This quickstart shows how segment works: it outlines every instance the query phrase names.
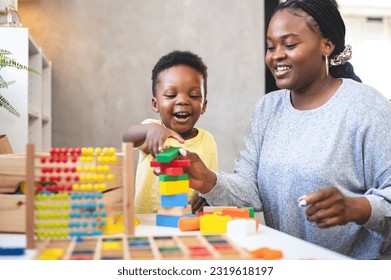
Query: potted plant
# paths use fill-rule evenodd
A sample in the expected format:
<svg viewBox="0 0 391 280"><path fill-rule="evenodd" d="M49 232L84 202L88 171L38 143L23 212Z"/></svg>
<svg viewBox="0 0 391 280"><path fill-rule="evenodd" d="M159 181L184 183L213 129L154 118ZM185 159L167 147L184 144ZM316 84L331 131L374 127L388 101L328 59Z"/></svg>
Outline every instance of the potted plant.
<svg viewBox="0 0 391 280"><path fill-rule="evenodd" d="M19 63L14 58L10 57L13 54L9 51L4 49L0 49L0 89L8 88L11 84L15 83L15 81L6 81L1 75L1 69L5 67L11 67L32 72L39 74L41 74L35 70L34 69ZM5 97L0 93L0 107L2 107L7 110L11 113L18 117L20 116L19 112L15 109Z"/></svg>

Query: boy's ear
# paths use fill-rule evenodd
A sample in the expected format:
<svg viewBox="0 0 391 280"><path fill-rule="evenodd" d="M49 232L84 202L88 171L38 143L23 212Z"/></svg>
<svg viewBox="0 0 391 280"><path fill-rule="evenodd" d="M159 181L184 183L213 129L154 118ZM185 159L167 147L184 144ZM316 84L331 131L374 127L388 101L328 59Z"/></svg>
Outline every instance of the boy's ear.
<svg viewBox="0 0 391 280"><path fill-rule="evenodd" d="M201 113L201 114L205 113L207 106L207 100L205 99Z"/></svg>
<svg viewBox="0 0 391 280"><path fill-rule="evenodd" d="M159 113L159 108L158 103L155 97L153 97L152 100L152 102L151 106L153 111L157 113Z"/></svg>

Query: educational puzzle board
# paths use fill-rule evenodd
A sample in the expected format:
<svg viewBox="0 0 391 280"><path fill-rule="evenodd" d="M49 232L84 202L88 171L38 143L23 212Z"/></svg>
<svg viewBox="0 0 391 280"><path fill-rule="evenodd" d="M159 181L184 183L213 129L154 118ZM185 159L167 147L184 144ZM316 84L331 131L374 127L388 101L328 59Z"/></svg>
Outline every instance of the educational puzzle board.
<svg viewBox="0 0 391 280"><path fill-rule="evenodd" d="M126 174L124 166L124 156L116 154L115 148L52 148L49 154L38 156L34 153L29 152L27 161L33 162L30 167L33 171L33 192L27 193L28 201L32 203L33 220L27 228L28 235L34 234L38 240L51 239L82 238L88 236L97 236L105 234L126 232L133 235L133 223L130 232L125 227L125 221L129 220L133 221L133 217L126 214L129 205L128 201L133 195L127 191L128 186L124 186ZM35 229L31 231L31 223ZM115 225L116 221L122 225ZM128 180L126 181L133 181L133 177Z"/></svg>
<svg viewBox="0 0 391 280"><path fill-rule="evenodd" d="M133 237L123 235L114 237L104 236L88 237L78 241L75 237L72 241L58 240L51 240L44 244L35 259L42 260L118 260L124 259L137 260L156 260L160 259L165 260L175 259L179 260L184 259L250 259L251 255L243 249L237 246L225 235L191 235L169 236L155 236Z"/></svg>

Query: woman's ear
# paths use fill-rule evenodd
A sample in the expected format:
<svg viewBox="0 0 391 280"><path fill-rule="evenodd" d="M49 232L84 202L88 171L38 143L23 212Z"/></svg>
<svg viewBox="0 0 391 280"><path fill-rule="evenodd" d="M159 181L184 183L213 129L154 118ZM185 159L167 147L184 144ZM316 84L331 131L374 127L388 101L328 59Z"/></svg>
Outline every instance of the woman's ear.
<svg viewBox="0 0 391 280"><path fill-rule="evenodd" d="M323 55L327 55L329 57L333 52L335 48L335 44L329 39L324 39L323 45L322 47L322 51Z"/></svg>
<svg viewBox="0 0 391 280"><path fill-rule="evenodd" d="M154 96L152 99L152 103L151 106L153 111L157 113L159 113L159 108L157 100Z"/></svg>

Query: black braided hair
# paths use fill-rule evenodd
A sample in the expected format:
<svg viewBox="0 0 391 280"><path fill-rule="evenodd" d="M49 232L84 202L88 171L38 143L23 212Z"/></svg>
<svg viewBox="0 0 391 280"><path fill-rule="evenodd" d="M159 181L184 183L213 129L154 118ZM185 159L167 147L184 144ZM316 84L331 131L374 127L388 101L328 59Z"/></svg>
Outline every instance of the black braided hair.
<svg viewBox="0 0 391 280"><path fill-rule="evenodd" d="M206 97L207 91L207 67L199 56L189 51L183 51L175 50L161 57L158 61L154 67L152 71L152 91L154 98L156 95L156 88L158 81L158 77L159 73L165 70L174 66L181 65L189 66L190 67L202 74L204 81L204 92Z"/></svg>
<svg viewBox="0 0 391 280"><path fill-rule="evenodd" d="M319 32L322 37L330 39L335 45L335 49L330 55L331 58L341 53L345 47L345 35L346 31L344 22L338 9L335 1L331 0L287 0L287 1L280 3L274 11L273 15L278 11L285 9L289 9L291 13L298 16L302 16L300 10L306 13L311 17L306 19L306 22L309 28L315 32ZM337 78L350 78L359 82L361 82L361 80L354 72L353 66L348 61L345 64L337 66L330 67L329 72L332 77Z"/></svg>

